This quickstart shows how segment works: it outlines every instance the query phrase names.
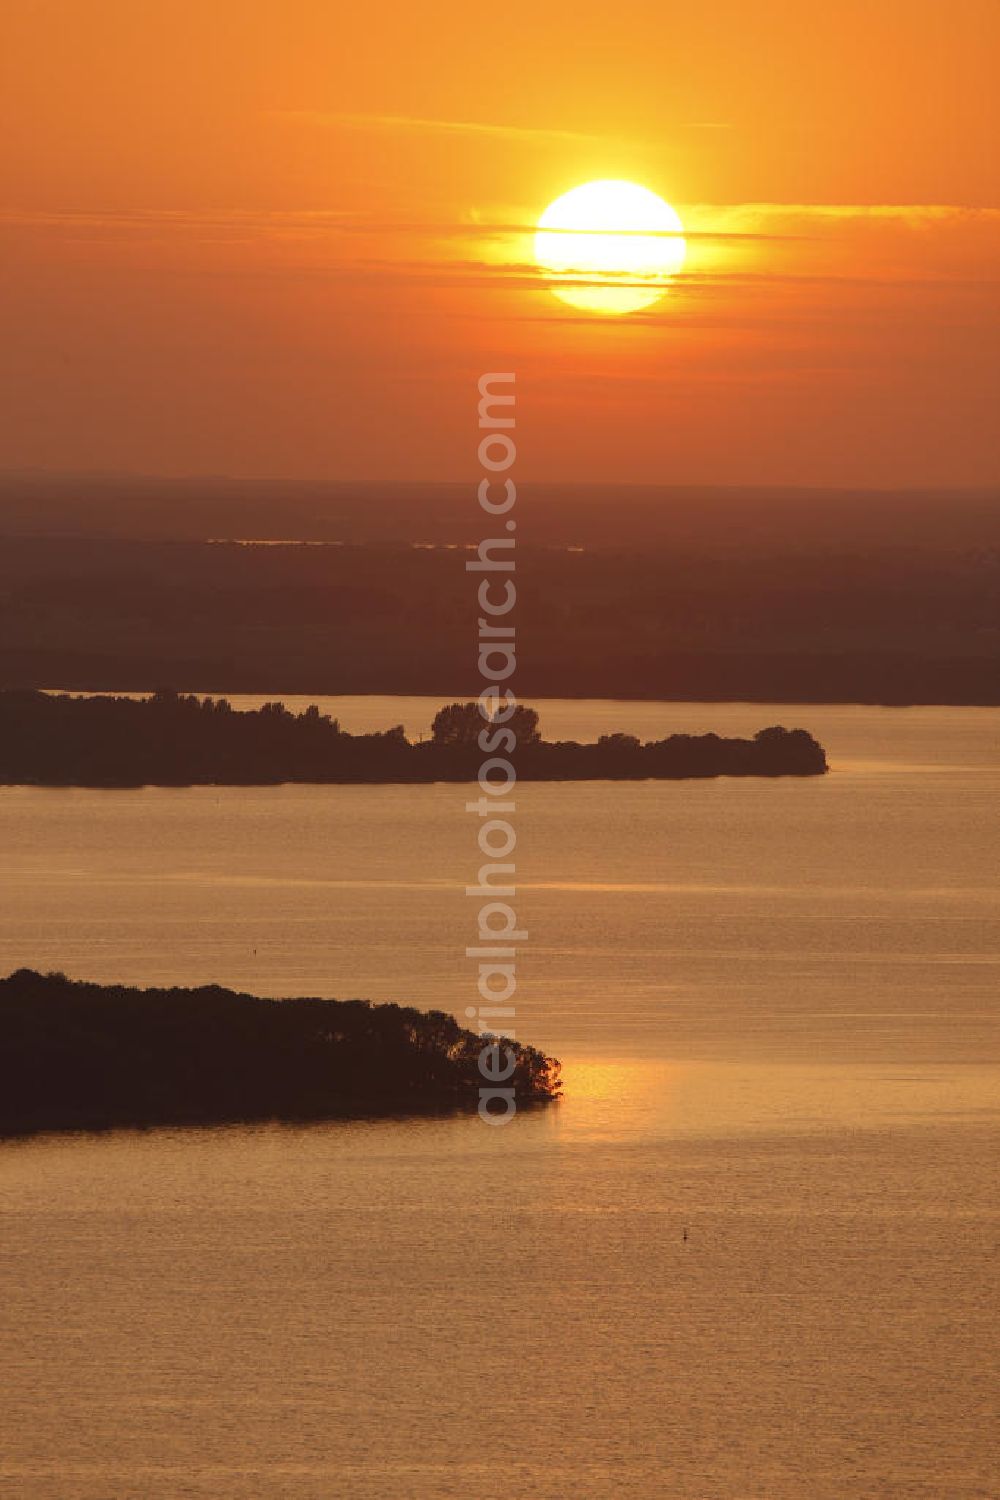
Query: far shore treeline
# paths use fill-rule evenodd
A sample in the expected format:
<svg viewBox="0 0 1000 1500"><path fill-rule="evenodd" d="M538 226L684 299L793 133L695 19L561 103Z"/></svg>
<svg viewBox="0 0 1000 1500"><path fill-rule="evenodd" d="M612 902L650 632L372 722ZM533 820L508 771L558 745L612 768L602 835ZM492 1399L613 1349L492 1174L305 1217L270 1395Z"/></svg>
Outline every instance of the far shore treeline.
<svg viewBox="0 0 1000 1500"><path fill-rule="evenodd" d="M268 1120L310 1120L478 1110L483 1076L478 1063L487 1039L464 1028L449 1014L363 1000L265 999L214 986L147 990L70 981L64 976L21 969L0 982L0 1137L39 1131ZM549 1103L560 1095L559 1062L531 1047L506 1037L496 1043L515 1063L509 1082L520 1105Z"/></svg>
<svg viewBox="0 0 1000 1500"><path fill-rule="evenodd" d="M430 740L411 742L400 725L381 732L352 735L314 705L295 715L278 702L265 703L259 710L236 711L226 699L161 692L144 698L58 695L31 690L0 691L0 784L129 787L148 785L252 785L285 783L421 783L476 780L484 751L479 736L490 729L475 702L446 705L437 715ZM813 776L828 769L824 750L807 731L776 726L761 729L752 739L680 734L645 743L626 733L604 735L594 743L551 742L541 739L536 711L520 705L511 724L518 738L514 755L520 780L667 779L725 776Z"/></svg>

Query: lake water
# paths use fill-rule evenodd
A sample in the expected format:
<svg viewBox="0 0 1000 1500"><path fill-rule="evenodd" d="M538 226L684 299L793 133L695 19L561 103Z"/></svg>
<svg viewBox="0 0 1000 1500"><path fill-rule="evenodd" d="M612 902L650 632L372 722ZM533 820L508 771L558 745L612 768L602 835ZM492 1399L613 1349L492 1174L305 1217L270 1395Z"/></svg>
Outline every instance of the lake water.
<svg viewBox="0 0 1000 1500"><path fill-rule="evenodd" d="M546 736L584 738L615 728L657 737L677 729L746 734L775 721L814 731L834 766L825 779L522 786L517 789L518 911L529 934L519 968L517 1034L564 1058L566 1099L497 1131L467 1120L52 1137L1 1146L4 1430L0 1494L23 1500L432 1500L473 1495L701 1500L961 1500L998 1495L994 1427L998 1035L1000 714L996 710L540 703ZM463 1011L477 999L466 947L474 938L477 819L464 812L465 788L438 786L93 791L0 789L0 967L60 968L75 977L395 999ZM428 726L439 700L358 698L324 702L348 729Z"/></svg>

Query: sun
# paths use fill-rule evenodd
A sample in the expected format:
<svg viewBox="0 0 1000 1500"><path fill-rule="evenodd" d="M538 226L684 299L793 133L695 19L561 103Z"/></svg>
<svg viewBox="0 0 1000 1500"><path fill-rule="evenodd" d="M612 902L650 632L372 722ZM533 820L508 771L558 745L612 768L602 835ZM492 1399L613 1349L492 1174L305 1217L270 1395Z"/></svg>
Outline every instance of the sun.
<svg viewBox="0 0 1000 1500"><path fill-rule="evenodd" d="M574 188L553 201L541 215L535 239L535 257L540 268L553 279L552 292L573 307L604 314L625 314L650 306L664 294L671 278L682 268L687 253L682 222L673 208L650 189L624 180L596 180Z"/></svg>

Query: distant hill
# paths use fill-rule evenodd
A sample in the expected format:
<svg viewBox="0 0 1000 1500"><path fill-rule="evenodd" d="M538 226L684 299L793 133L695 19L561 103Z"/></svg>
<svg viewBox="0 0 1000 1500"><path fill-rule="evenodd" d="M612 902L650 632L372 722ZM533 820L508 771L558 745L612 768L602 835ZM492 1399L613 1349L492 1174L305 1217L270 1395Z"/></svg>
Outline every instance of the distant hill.
<svg viewBox="0 0 1000 1500"><path fill-rule="evenodd" d="M478 1065L485 1038L464 1029L447 1013L355 1000L302 999L268 1000L212 986L195 989L141 989L72 982L63 975L21 970L0 981L0 1136L38 1131L279 1119L304 1120L478 1109L483 1076ZM501 1046L515 1055L515 1068L507 1083L521 1105L550 1102L559 1094L559 1063L528 1046L504 1039Z"/></svg>

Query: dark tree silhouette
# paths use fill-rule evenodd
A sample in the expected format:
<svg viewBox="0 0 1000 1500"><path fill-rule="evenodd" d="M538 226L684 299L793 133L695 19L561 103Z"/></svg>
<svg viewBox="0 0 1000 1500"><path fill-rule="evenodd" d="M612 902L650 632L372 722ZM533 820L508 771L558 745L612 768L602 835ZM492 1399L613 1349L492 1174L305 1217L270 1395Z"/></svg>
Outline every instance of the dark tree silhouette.
<svg viewBox="0 0 1000 1500"><path fill-rule="evenodd" d="M509 707L502 705L498 712L485 716L477 701L452 703L439 710L432 723L432 739L435 744L448 746L477 747L480 734L492 724L505 726L513 731L519 746L535 744L540 740L538 712L520 703Z"/></svg>
<svg viewBox="0 0 1000 1500"><path fill-rule="evenodd" d="M607 751L623 751L627 752L637 750L640 746L640 740L636 736L619 732L602 735L597 740L597 745Z"/></svg>

